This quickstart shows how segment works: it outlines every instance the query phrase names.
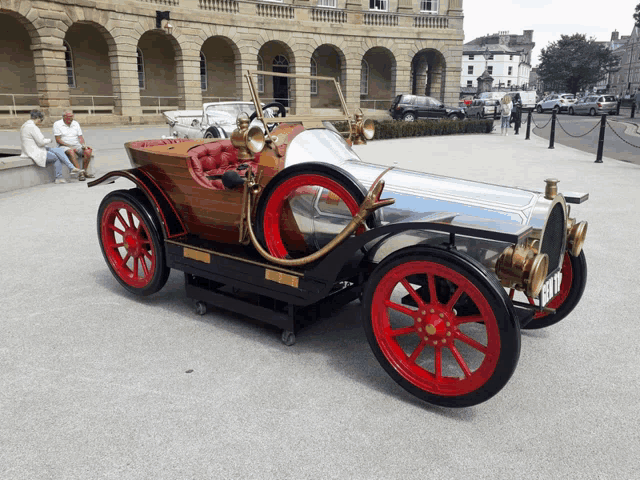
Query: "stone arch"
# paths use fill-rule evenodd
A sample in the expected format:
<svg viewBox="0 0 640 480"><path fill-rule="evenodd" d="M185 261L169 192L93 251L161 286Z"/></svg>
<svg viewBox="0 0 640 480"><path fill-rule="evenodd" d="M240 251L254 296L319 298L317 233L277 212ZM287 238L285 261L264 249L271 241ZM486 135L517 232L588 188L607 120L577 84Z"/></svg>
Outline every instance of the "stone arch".
<svg viewBox="0 0 640 480"><path fill-rule="evenodd" d="M347 60L343 50L334 44L329 42L325 42L317 46L310 55L310 61L314 60L316 68L316 75L328 77L337 78L341 89L344 90L346 79L346 74ZM341 108L341 104L340 99L334 85L326 81L315 81L311 80L310 103L310 108Z"/></svg>
<svg viewBox="0 0 640 480"><path fill-rule="evenodd" d="M365 50L361 54L358 64L358 70L361 76L358 83L360 96L360 104L361 108L375 109L385 110L389 108L390 101L394 96L396 91L397 63L396 56L393 52L393 46L392 42L383 42L377 43L369 41L365 41L362 50ZM365 60L368 66L368 78L362 78L362 61ZM365 81L367 85L366 94L361 86Z"/></svg>
<svg viewBox="0 0 640 480"><path fill-rule="evenodd" d="M184 106L184 73L182 49L176 37L158 29L152 28L141 34L137 42L137 46L142 52L144 61L145 81L145 88L140 91L140 103L143 113L158 113L165 110Z"/></svg>
<svg viewBox="0 0 640 480"><path fill-rule="evenodd" d="M426 94L446 103L457 99L457 93L453 99L447 93L447 83L452 83L454 88L459 89L458 82L451 82L456 76L456 67L459 78L460 63L459 53L459 49L453 49L442 41L431 42L423 41L411 46L407 59L411 67L409 74L409 91L416 94Z"/></svg>
<svg viewBox="0 0 640 480"><path fill-rule="evenodd" d="M201 45L200 52L203 53L206 59L207 81L207 89L202 91L203 101L225 101L241 98L241 87L239 91L238 79L242 80L242 67L239 48L231 38L221 35L212 35L205 40Z"/></svg>
<svg viewBox="0 0 640 480"><path fill-rule="evenodd" d="M38 89L32 45L41 43L40 36L33 23L19 12L0 8L0 55L0 69L3 79L0 83L0 105L11 105L10 113L24 112L39 106ZM14 104L16 109L12 110Z"/></svg>
<svg viewBox="0 0 640 480"><path fill-rule="evenodd" d="M296 55L291 47L284 40L276 39L272 39L264 42L256 53L254 60L254 65L257 65L257 57L259 54L264 63L265 71L269 71L287 73L296 73ZM294 79L274 76L270 77L263 78L264 87L264 91L261 96L266 103L276 101L288 107L295 109L296 89L296 84ZM280 62L274 63L275 60L280 57L284 57L288 61L286 66ZM266 37L270 37L274 35L266 35Z"/></svg>
<svg viewBox="0 0 640 480"><path fill-rule="evenodd" d="M117 68L117 50L115 40L104 24L95 23L103 20L102 16L86 14L89 19L93 16L94 20L88 19L75 22L68 27L63 40L71 47L73 68L76 82L72 84L68 83L71 107L77 112L113 113L116 104L113 89L114 81L112 72Z"/></svg>

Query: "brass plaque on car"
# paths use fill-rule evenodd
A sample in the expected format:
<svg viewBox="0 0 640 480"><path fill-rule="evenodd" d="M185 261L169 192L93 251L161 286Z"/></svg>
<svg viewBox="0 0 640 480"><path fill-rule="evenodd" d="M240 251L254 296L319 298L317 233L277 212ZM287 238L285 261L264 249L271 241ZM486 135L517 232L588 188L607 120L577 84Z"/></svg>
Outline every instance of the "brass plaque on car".
<svg viewBox="0 0 640 480"><path fill-rule="evenodd" d="M183 252L184 258L188 258L205 263L210 264L211 258L210 254L205 252L184 247Z"/></svg>
<svg viewBox="0 0 640 480"><path fill-rule="evenodd" d="M296 288L298 288L299 282L299 278L296 276L272 270L266 269L265 272L265 279Z"/></svg>

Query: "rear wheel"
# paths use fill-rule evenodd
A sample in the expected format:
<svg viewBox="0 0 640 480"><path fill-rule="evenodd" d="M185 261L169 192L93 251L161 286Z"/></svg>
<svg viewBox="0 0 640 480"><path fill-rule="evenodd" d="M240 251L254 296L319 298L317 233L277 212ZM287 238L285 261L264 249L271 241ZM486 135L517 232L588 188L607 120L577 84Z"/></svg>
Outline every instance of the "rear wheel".
<svg viewBox="0 0 640 480"><path fill-rule="evenodd" d="M416 119L416 117L414 113L410 112L405 114L404 114L403 118L402 116L403 121L410 122L414 122Z"/></svg>
<svg viewBox="0 0 640 480"><path fill-rule="evenodd" d="M144 296L157 292L164 286L171 271L166 265L163 241L159 225L148 202L141 192L134 189L130 191L123 190L115 191L107 195L100 204L98 215L98 235L103 255L113 275L124 288L133 293Z"/></svg>
<svg viewBox="0 0 640 480"><path fill-rule="evenodd" d="M570 107L568 112L570 115L574 115L575 112L574 111L573 107Z"/></svg>
<svg viewBox="0 0 640 480"><path fill-rule="evenodd" d="M205 132L204 137L206 139L220 138L220 135L216 128L210 128Z"/></svg>
<svg viewBox="0 0 640 480"><path fill-rule="evenodd" d="M363 299L363 321L368 340L376 358L391 377L408 392L430 403L448 407L462 407L476 405L489 399L505 386L516 367L520 350L520 329L510 309L504 290L492 277L483 274L483 269L471 260L457 253L432 248L410 247L396 253L381 263L372 274L365 288Z"/></svg>
<svg viewBox="0 0 640 480"><path fill-rule="evenodd" d="M591 108L589 112L590 116L595 116L596 114L596 110L593 108Z"/></svg>
<svg viewBox="0 0 640 480"><path fill-rule="evenodd" d="M536 108L536 112L538 113L542 113L543 111L542 107L539 105L537 105Z"/></svg>

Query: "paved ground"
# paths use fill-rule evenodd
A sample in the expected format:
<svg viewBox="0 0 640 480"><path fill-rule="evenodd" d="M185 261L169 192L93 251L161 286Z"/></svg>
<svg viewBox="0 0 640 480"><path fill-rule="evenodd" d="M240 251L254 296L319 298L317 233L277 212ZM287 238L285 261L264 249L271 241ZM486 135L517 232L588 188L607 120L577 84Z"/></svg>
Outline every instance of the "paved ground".
<svg viewBox="0 0 640 480"><path fill-rule="evenodd" d="M89 189L83 184L46 185L0 195L0 241L3 265L0 271L0 440L0 476L3 480L68 479L306 479L397 479L430 478L481 479L640 479L640 391L637 256L633 247L640 233L637 213L640 166L609 159L598 165L591 156L560 145L551 151L544 140L493 134L374 142L357 148L364 160L491 182L543 189L545 177L560 178L559 188L590 192L591 200L572 209L577 218L590 221L585 250L589 265L589 280L583 301L566 320L546 330L523 332L520 364L507 386L494 398L480 406L459 410L436 409L413 398L388 378L371 353L362 328L357 301L300 332L296 346L284 347L276 330L220 310L199 318L184 294L181 274L173 272L165 289L150 298L136 298L126 293L108 272L96 239L96 211L106 192L127 186L125 181ZM167 126L87 130L87 140L96 146L98 172L127 165L123 141L162 135Z"/></svg>

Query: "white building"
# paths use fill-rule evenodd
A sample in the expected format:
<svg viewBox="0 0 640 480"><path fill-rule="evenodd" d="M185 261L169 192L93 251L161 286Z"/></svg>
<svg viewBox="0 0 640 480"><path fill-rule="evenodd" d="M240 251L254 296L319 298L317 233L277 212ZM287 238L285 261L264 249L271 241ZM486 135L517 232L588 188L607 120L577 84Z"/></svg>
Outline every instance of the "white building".
<svg viewBox="0 0 640 480"><path fill-rule="evenodd" d="M507 32L500 32L494 35L490 35L473 40L463 45L463 50L461 80L461 87L465 88L472 87L477 87L477 79L484 71L486 67L494 80L493 85L494 89L501 88L513 88L528 89L529 78L531 70L531 51L535 45L532 41L533 30L526 30L523 35L511 35ZM485 60L484 53L489 53L489 58Z"/></svg>

